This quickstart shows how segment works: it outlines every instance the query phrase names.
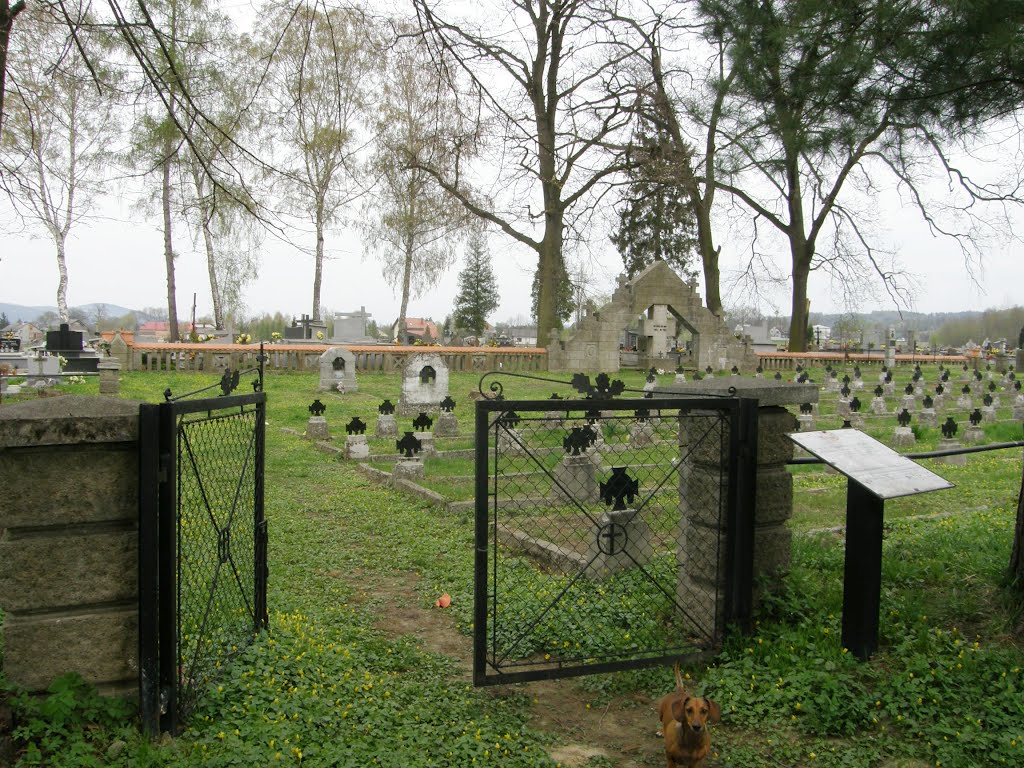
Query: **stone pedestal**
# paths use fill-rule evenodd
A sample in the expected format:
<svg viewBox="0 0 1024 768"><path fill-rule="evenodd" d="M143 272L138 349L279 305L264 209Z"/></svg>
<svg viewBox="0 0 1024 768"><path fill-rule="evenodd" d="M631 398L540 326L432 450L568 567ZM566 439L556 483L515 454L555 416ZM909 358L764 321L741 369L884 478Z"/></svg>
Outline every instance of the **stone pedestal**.
<svg viewBox="0 0 1024 768"><path fill-rule="evenodd" d="M318 441L330 440L330 436L326 418L323 416L311 416L308 421L307 425L306 434L307 439Z"/></svg>
<svg viewBox="0 0 1024 768"><path fill-rule="evenodd" d="M872 412L876 415L886 415L888 412L886 402L883 397L874 397L871 404Z"/></svg>
<svg viewBox="0 0 1024 768"><path fill-rule="evenodd" d="M374 434L378 437L396 437L398 433L397 424L394 414L380 414L377 420Z"/></svg>
<svg viewBox="0 0 1024 768"><path fill-rule="evenodd" d="M120 391L119 372L122 366L116 359L107 357L101 360L97 365L97 369L99 373L99 394L117 396Z"/></svg>
<svg viewBox="0 0 1024 768"><path fill-rule="evenodd" d="M883 396L887 398L892 398L895 394L895 384L891 382L883 383Z"/></svg>
<svg viewBox="0 0 1024 768"><path fill-rule="evenodd" d="M599 485L597 477L598 464L590 453L582 453L578 455L566 455L555 468L554 475L556 482L553 487L553 495L558 499L566 501L574 500L585 503L594 503L599 501Z"/></svg>
<svg viewBox="0 0 1024 768"><path fill-rule="evenodd" d="M967 462L967 456L964 454L960 454L936 458L936 461L947 464L958 466L965 466ZM959 449L963 447L961 443L954 439L943 438L939 440L937 448L940 450L946 450Z"/></svg>
<svg viewBox="0 0 1024 768"><path fill-rule="evenodd" d="M354 460L361 460L369 458L370 452L366 435L349 435L346 437L345 454L346 458Z"/></svg>
<svg viewBox="0 0 1024 768"><path fill-rule="evenodd" d="M496 450L503 453L518 454L523 453L521 432L516 428L498 428L496 436Z"/></svg>
<svg viewBox="0 0 1024 768"><path fill-rule="evenodd" d="M996 422L996 410L994 405L990 406L982 406L980 410L981 412L983 421L988 422Z"/></svg>
<svg viewBox="0 0 1024 768"><path fill-rule="evenodd" d="M921 426L930 427L938 427L938 421L936 412L934 408L925 408L920 413L918 421Z"/></svg>
<svg viewBox="0 0 1024 768"><path fill-rule="evenodd" d="M630 439L630 444L635 447L641 447L650 445L654 440L655 429L649 420L644 422L630 422L628 428Z"/></svg>
<svg viewBox="0 0 1024 768"><path fill-rule="evenodd" d="M906 409L908 412L913 413L916 408L916 398L912 395L904 395L901 401L901 406L898 410Z"/></svg>
<svg viewBox="0 0 1024 768"><path fill-rule="evenodd" d="M69 395L5 404L0 409L0 475L9 486L0 503L0 597L3 671L8 681L34 691L44 691L56 677L74 671L106 692L131 695L138 693L139 675L138 635L139 402L103 397ZM3 717L0 713L0 762L4 756Z"/></svg>
<svg viewBox="0 0 1024 768"><path fill-rule="evenodd" d="M852 428L860 430L864 430L865 422L863 414L856 412L851 412L849 415L848 420Z"/></svg>
<svg viewBox="0 0 1024 768"><path fill-rule="evenodd" d="M424 465L422 459L415 457L410 458L402 457L396 462L392 476L393 481L402 479L415 481L424 478Z"/></svg>
<svg viewBox="0 0 1024 768"><path fill-rule="evenodd" d="M912 446L917 441L911 428L899 426L895 428L892 443L892 447L896 448Z"/></svg>
<svg viewBox="0 0 1024 768"><path fill-rule="evenodd" d="M799 427L799 431L803 432L812 431L815 429L815 420L813 414L802 414L797 417Z"/></svg>
<svg viewBox="0 0 1024 768"><path fill-rule="evenodd" d="M816 385L740 378L699 381L669 389L672 396L723 396L730 387L736 387L738 396L758 399L758 420L756 497L754 513L754 578L761 589L776 589L790 564L792 534L786 524L793 512L793 480L785 465L794 455L794 445L787 435L797 428L797 419L784 407L818 401L819 391ZM704 440L695 446L690 444L706 435L707 426L685 416L680 421L679 440L687 459L680 467L681 522L677 547L678 570L677 592L679 599L692 608L692 621L683 618L692 631L706 632L714 625L715 607L724 594L724 581L715 582L715 573L725 574L724 520L719 517L717 505L727 491L728 478L724 476L722 466L730 458L718 449L719 440ZM725 628L719 624L714 631L721 632Z"/></svg>
<svg viewBox="0 0 1024 768"><path fill-rule="evenodd" d="M983 430L978 426L972 425L968 425L964 431L963 436L963 442L966 444L976 444L984 442L985 438Z"/></svg>
<svg viewBox="0 0 1024 768"><path fill-rule="evenodd" d="M844 398L840 398L836 403L836 415L842 418L848 418L851 412L848 399Z"/></svg>
<svg viewBox="0 0 1024 768"><path fill-rule="evenodd" d="M437 452L434 440L434 434L431 432L414 432L414 436L421 442L421 456L435 456Z"/></svg>
<svg viewBox="0 0 1024 768"><path fill-rule="evenodd" d="M608 511L602 514L594 528L587 555L588 566L585 573L590 579L603 579L615 573L629 568L648 565L653 557L652 534L647 524L633 509Z"/></svg>
<svg viewBox="0 0 1024 768"><path fill-rule="evenodd" d="M937 412L944 410L945 406L946 394L937 394L933 396L933 403L934 407Z"/></svg>
<svg viewBox="0 0 1024 768"><path fill-rule="evenodd" d="M960 395L957 399L957 407L968 411L972 410L974 406L971 397L968 395Z"/></svg>
<svg viewBox="0 0 1024 768"><path fill-rule="evenodd" d="M449 411L441 411L438 416L434 429L435 436L449 438L458 436L459 432L457 418L453 412Z"/></svg>
<svg viewBox="0 0 1024 768"><path fill-rule="evenodd" d="M1024 398L1019 398L1013 403L1012 410L1013 420L1024 420Z"/></svg>

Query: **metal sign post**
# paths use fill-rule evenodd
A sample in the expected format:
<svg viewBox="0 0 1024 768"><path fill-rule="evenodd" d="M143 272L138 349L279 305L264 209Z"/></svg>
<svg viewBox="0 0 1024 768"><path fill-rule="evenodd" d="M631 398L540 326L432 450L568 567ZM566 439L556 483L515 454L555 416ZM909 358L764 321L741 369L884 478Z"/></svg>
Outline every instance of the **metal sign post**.
<svg viewBox="0 0 1024 768"><path fill-rule="evenodd" d="M863 433L852 429L789 434L792 441L848 477L842 640L845 647L861 660L866 660L877 649L880 605L884 500L954 487L949 482Z"/></svg>

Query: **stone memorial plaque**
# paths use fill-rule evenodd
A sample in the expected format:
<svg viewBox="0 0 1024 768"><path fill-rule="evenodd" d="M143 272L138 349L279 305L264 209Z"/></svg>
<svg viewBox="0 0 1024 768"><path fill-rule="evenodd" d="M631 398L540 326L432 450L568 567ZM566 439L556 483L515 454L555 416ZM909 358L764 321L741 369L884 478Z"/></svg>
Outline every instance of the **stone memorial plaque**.
<svg viewBox="0 0 1024 768"><path fill-rule="evenodd" d="M925 492L953 488L953 484L898 453L871 437L857 430L845 429L796 433L790 434L790 439L812 454L820 458L841 473L854 480L880 499L895 498Z"/></svg>

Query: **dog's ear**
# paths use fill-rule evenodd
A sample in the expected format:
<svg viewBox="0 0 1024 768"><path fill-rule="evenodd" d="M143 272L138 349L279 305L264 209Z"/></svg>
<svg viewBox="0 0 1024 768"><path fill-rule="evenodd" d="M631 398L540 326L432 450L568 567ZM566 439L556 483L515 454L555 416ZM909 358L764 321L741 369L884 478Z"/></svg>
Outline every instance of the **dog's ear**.
<svg viewBox="0 0 1024 768"><path fill-rule="evenodd" d="M721 718L721 709L717 702L714 701L709 698L704 698L709 708L709 713L708 718L710 722L715 723L719 722Z"/></svg>
<svg viewBox="0 0 1024 768"><path fill-rule="evenodd" d="M689 698L676 697L672 700L670 708L671 713L674 720L679 723L683 723L685 718L685 705Z"/></svg>

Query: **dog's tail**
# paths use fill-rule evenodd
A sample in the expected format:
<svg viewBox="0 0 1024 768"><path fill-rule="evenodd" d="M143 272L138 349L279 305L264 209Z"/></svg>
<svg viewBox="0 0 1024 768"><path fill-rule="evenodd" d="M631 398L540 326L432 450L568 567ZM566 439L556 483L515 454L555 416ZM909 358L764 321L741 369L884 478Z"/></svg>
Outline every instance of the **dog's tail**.
<svg viewBox="0 0 1024 768"><path fill-rule="evenodd" d="M676 687L676 692L681 693L685 692L685 690L681 673L679 664L677 661L674 665L674 675Z"/></svg>

